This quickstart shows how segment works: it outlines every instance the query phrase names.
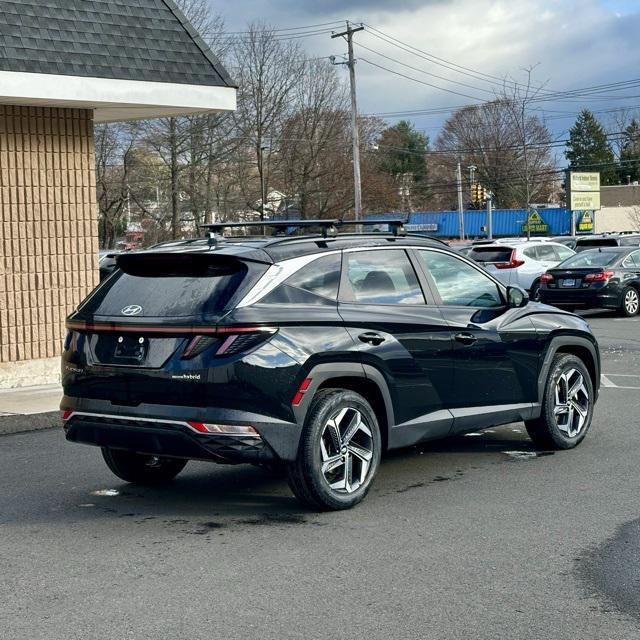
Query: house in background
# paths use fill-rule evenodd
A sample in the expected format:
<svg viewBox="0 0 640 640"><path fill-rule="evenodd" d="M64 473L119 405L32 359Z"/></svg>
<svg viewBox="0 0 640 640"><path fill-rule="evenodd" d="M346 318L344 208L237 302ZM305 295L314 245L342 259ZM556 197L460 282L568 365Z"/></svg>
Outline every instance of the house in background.
<svg viewBox="0 0 640 640"><path fill-rule="evenodd" d="M93 125L99 123L235 109L236 91L227 73L172 0L37 0L3 1L0 16L0 388L54 382L58 376L65 317L96 284L98 250Z"/></svg>

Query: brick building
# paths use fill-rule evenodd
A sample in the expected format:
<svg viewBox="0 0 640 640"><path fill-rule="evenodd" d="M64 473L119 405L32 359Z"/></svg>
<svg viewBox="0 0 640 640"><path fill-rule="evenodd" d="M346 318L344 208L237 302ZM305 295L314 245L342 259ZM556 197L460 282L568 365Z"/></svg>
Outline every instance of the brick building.
<svg viewBox="0 0 640 640"><path fill-rule="evenodd" d="M65 317L97 283L97 224L93 132L93 123L117 121L235 109L236 90L224 69L172 0L42 0L0 1L0 388L50 382L57 380Z"/></svg>

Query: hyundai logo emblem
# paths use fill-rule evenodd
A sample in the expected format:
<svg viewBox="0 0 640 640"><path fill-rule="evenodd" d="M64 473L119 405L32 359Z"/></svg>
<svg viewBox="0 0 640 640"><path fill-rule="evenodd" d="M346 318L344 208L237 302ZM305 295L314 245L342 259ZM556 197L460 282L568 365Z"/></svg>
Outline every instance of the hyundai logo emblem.
<svg viewBox="0 0 640 640"><path fill-rule="evenodd" d="M128 316L132 316L139 315L143 310L140 305L129 305L120 310L122 315Z"/></svg>

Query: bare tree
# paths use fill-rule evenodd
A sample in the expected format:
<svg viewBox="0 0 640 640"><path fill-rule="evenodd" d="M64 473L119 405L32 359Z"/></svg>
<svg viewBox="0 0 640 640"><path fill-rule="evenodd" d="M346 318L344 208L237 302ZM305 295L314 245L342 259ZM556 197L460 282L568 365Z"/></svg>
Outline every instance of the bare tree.
<svg viewBox="0 0 640 640"><path fill-rule="evenodd" d="M269 174L273 167L273 154L264 152L272 150L283 123L291 111L293 89L299 81L304 68L302 52L298 44L279 40L272 29L261 23L251 23L246 38L237 40L232 48L236 66L234 73L239 86L238 107L235 116L238 135L251 150L256 171L244 170L241 188L248 208L254 207L257 200L263 201L263 192L268 193Z"/></svg>

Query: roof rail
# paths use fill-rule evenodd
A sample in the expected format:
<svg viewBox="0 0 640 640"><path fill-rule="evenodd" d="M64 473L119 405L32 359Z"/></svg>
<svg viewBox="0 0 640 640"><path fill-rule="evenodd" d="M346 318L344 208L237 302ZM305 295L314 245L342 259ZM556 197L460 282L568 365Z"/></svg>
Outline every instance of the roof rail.
<svg viewBox="0 0 640 640"><path fill-rule="evenodd" d="M342 222L337 219L314 219L312 220L273 220L242 222L212 223L199 225L199 228L207 230L211 234L216 234L225 229L232 228L257 227L266 227L274 229L274 236L278 231L293 227L297 228L316 227L320 227L322 236L336 235L338 227Z"/></svg>

